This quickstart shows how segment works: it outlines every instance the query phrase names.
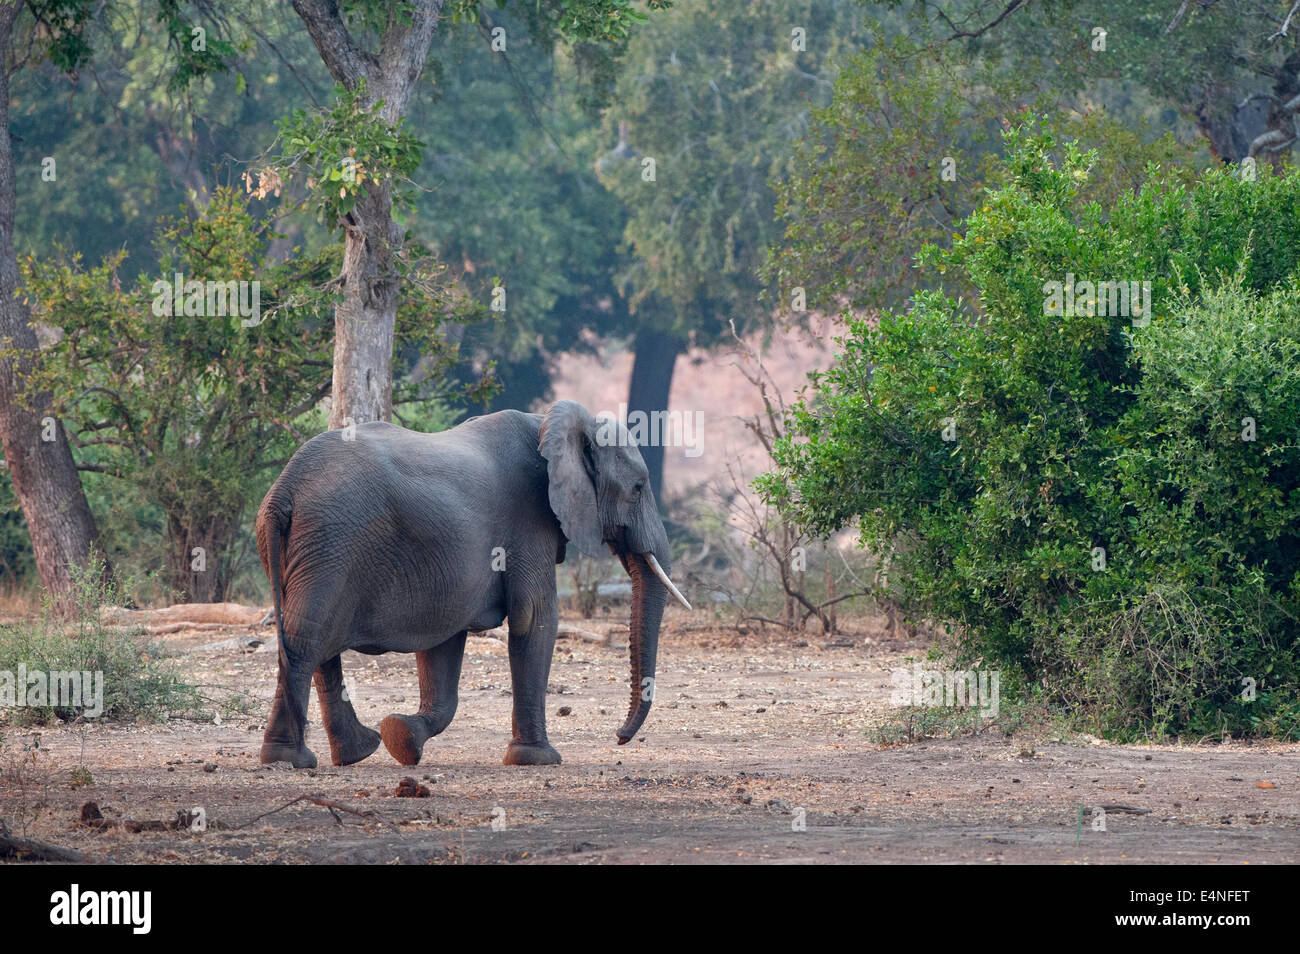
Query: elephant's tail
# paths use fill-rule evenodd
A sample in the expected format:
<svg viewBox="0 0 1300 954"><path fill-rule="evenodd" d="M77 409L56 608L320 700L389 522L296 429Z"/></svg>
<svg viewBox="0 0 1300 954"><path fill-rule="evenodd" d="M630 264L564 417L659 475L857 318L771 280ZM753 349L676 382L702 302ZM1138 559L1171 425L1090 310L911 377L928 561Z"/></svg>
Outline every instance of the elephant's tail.
<svg viewBox="0 0 1300 954"><path fill-rule="evenodd" d="M282 554L286 544L292 518L291 514L272 504L266 511L267 521L268 573L271 585L277 632L277 642L281 663L287 666L283 613Z"/></svg>
<svg viewBox="0 0 1300 954"><path fill-rule="evenodd" d="M258 518L258 536L259 550L265 549L263 555L271 587L276 624L279 668L279 683L277 687L277 698L283 700L296 724L305 725L306 714L303 702L291 689L288 682L294 670L290 660L283 615L285 569L283 560L292 521L292 502L278 492L278 487L273 487L263 502Z"/></svg>

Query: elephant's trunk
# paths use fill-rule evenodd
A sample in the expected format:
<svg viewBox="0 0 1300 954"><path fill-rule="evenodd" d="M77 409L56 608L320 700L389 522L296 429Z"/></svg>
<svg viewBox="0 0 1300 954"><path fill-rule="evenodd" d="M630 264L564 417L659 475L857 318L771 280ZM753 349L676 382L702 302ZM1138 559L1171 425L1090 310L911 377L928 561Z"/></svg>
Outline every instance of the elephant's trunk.
<svg viewBox="0 0 1300 954"><path fill-rule="evenodd" d="M619 557L630 577L633 589L631 613L629 622L630 684L630 706L625 722L617 732L619 744L624 744L633 738L648 715L653 700L657 650L661 620L667 596L667 589L651 569L643 556L636 553L619 553Z"/></svg>

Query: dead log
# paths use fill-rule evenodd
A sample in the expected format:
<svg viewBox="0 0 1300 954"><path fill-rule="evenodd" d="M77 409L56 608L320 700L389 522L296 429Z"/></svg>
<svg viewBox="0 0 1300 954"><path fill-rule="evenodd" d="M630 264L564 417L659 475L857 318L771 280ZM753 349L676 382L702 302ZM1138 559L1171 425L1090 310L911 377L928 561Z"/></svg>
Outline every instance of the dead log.
<svg viewBox="0 0 1300 954"><path fill-rule="evenodd" d="M0 829L0 859L8 859L23 861L78 862L84 861L84 855L78 851L67 849L34 839L21 838L11 834L6 830Z"/></svg>

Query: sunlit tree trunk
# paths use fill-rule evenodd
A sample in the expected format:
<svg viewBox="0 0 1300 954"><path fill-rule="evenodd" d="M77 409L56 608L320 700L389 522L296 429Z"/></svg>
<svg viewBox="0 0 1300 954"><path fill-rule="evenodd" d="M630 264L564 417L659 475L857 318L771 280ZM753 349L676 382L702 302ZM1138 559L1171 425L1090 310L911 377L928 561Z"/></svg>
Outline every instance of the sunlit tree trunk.
<svg viewBox="0 0 1300 954"><path fill-rule="evenodd" d="M335 345L331 427L392 418L392 367L396 305L401 285L396 266L404 232L392 219L392 193L390 184L368 182L343 224L345 246L341 278L342 298L335 310ZM395 4L377 54L364 50L350 35L339 4L330 0L294 0L293 4L332 77L351 91L365 84L364 106L384 102L379 115L392 124L404 115L428 53L445 0L416 0L406 6L409 17Z"/></svg>

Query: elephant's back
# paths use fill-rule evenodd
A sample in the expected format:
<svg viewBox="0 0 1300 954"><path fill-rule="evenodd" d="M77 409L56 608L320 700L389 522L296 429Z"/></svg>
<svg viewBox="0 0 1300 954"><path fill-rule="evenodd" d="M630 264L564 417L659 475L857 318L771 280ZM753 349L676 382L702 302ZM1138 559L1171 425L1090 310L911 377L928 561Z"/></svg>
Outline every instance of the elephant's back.
<svg viewBox="0 0 1300 954"><path fill-rule="evenodd" d="M289 462L267 496L291 516L296 531L305 524L377 528L419 520L422 502L431 496L436 498L457 497L492 480L492 473L464 442L440 440L441 435L416 433L387 423L375 422L357 426L349 438L340 430L326 431L305 443Z"/></svg>
<svg viewBox="0 0 1300 954"><path fill-rule="evenodd" d="M454 617L465 606L474 618L503 604L502 574L493 572L494 549L508 544L507 528L517 524L511 509L528 507L531 479L499 459L498 428L473 421L444 433L424 434L385 424L358 425L351 441L333 430L306 442L286 467L264 504L288 512L285 581L289 618L309 617L330 605L330 616L349 620L352 635L457 630L473 620Z"/></svg>
<svg viewBox="0 0 1300 954"><path fill-rule="evenodd" d="M503 412L470 420L444 432L426 434L379 422L358 425L348 440L344 431L327 431L309 440L291 459L262 506L284 514L289 531L289 573L302 564L328 559L366 565L378 563L393 572L408 572L401 564L414 549L434 560L501 543L499 525L511 522L505 514L513 508L530 509L530 497L545 502L545 469L529 431L531 415ZM531 440L532 452L511 456L516 447L528 448ZM421 566L420 573L444 568Z"/></svg>

